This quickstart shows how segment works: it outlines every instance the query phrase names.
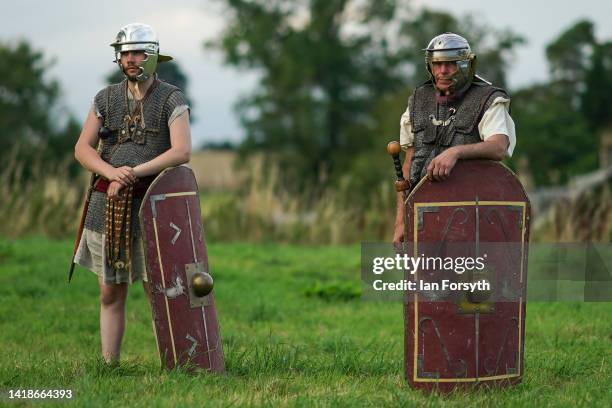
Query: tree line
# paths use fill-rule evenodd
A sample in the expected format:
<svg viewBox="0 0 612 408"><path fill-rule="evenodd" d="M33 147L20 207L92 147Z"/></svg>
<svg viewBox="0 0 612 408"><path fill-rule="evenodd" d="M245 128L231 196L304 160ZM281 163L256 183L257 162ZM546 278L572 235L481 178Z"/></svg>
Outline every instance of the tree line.
<svg viewBox="0 0 612 408"><path fill-rule="evenodd" d="M218 0L224 9L227 24L217 39L205 43L206 52L220 52L226 64L237 69L254 70L259 73L259 83L251 93L241 96L235 107L246 136L238 148L245 157L254 152L263 152L281 169L287 188L296 190L315 185L331 186L346 182L358 194L366 193L369 187L392 175L390 162L384 151L385 142L398 138L399 120L412 89L426 79L423 49L434 35L448 31L460 33L468 39L477 55L477 71L497 86L506 87L506 75L512 68L516 48L526 41L519 33L494 28L469 16L457 17L445 12L412 8L408 0L272 0ZM513 158L507 161L511 167L521 155L527 158L529 168L537 185L563 183L569 176L596 169L599 134L611 123L612 43L596 39L591 21L581 20L568 28L545 48L550 71L548 80L519 89L510 89L513 117L517 127L518 145ZM59 161L71 154L81 125L69 115L61 115L60 87L56 80L46 78L49 65L43 54L25 41L14 43L0 42L0 141L4 146L0 154L5 158L16 152L25 160ZM161 77L187 90L187 78L176 63L160 64ZM114 82L120 79L120 72L110 72L107 81Z"/></svg>
<svg viewBox="0 0 612 408"><path fill-rule="evenodd" d="M409 2L400 0L334 1L313 0L296 2L285 0L224 0L229 23L218 39L206 45L221 51L229 66L261 72L259 85L254 92L241 98L236 107L246 131L246 139L241 147L245 153L260 150L273 154L281 163L287 177L302 182L339 179L344 174L354 174L359 180L356 184L369 186L389 174L387 159L381 153L387 140L398 139L399 118L413 89L427 78L423 50L431 38L442 32L457 32L466 37L477 55L477 72L497 86L506 87L506 75L512 69L516 48L525 43L525 38L511 30L499 30L469 16L459 18L442 11L412 9ZM527 159L529 169L537 185L564 183L570 176L596 169L599 134L611 123L610 105L612 78L612 43L597 40L591 21L581 20L565 30L545 48L550 72L548 81L510 90L513 116L517 129L518 145L515 156L506 162L513 168L522 156Z"/></svg>

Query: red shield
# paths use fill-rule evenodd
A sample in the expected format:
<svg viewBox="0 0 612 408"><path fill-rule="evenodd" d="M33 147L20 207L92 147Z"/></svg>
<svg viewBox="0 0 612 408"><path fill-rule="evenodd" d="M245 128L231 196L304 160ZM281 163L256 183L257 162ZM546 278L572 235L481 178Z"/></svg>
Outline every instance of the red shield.
<svg viewBox="0 0 612 408"><path fill-rule="evenodd" d="M527 257L530 211L529 201L519 181L509 169L497 162L480 160L459 161L447 181L433 182L423 178L406 200L407 221L406 232L412 256L452 259L480 258L486 267L458 275L455 271L441 270L440 265L425 270L421 269L406 278L419 282L447 278L456 283L490 282L490 290L475 291L454 289L433 291L423 290L408 293L404 309L405 323L405 370L407 379L414 388L447 391L459 386L488 385L506 385L519 383L522 377L525 323Z"/></svg>
<svg viewBox="0 0 612 408"><path fill-rule="evenodd" d="M198 189L192 170L185 166L166 169L153 181L144 198L139 213L144 245L148 280L151 291L152 312L159 354L163 365L169 369L179 366L199 367L217 372L224 372L224 360L218 321L212 293L198 297L192 286L193 273L209 273L207 252L203 235Z"/></svg>

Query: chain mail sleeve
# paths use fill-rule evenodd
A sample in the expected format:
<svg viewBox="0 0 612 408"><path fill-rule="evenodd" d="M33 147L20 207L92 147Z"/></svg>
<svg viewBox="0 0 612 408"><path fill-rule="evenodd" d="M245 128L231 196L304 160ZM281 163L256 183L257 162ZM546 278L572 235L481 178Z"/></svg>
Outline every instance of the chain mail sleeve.
<svg viewBox="0 0 612 408"><path fill-rule="evenodd" d="M94 112L95 116L98 118L102 119L104 118L103 114L104 110L104 103L106 91L105 89L101 89L95 96L92 102L91 107L91 111Z"/></svg>
<svg viewBox="0 0 612 408"><path fill-rule="evenodd" d="M96 104L95 99L94 99L91 104L91 109L90 107L91 112L93 112L98 119L102 119L102 115Z"/></svg>
<svg viewBox="0 0 612 408"><path fill-rule="evenodd" d="M187 100L183 92L177 89L168 98L164 106L164 116L166 120L169 128L174 120L186 113L189 114L190 110Z"/></svg>

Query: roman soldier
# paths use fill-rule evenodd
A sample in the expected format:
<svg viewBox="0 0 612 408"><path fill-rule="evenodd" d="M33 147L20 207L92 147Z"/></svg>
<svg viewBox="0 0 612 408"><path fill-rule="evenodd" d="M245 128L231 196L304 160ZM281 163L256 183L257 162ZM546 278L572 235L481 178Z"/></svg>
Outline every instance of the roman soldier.
<svg viewBox="0 0 612 408"><path fill-rule="evenodd" d="M450 391L456 388L483 385L505 386L520 383L524 368L524 353L527 263L530 211L529 200L515 173L498 162L512 154L516 141L514 124L509 114L510 99L504 90L493 86L475 73L476 57L466 39L454 33L444 33L432 39L425 50L425 60L430 79L415 89L401 118L400 142L390 142L387 149L394 159L398 200L394 237L394 244L397 249L415 258L455 260L480 259L482 266L469 271L445 266L421 267L404 275L420 289L404 293L405 377L413 387L426 390ZM403 166L398 156L402 149L407 154Z"/></svg>
<svg viewBox="0 0 612 408"><path fill-rule="evenodd" d="M100 293L100 322L103 358L108 362L118 361L125 322L125 302L129 283L140 280L144 282L145 292L149 294L138 213L142 199L154 177L166 168L180 165L190 160L191 140L189 121L189 109L185 95L180 89L158 79L156 73L158 63L171 60L169 56L160 54L158 37L152 28L146 24L132 23L121 28L112 44L117 65L125 77L123 81L106 87L96 94L75 148L75 158L93 174L90 192L75 249L74 262L88 268L98 276Z"/></svg>
<svg viewBox="0 0 612 408"><path fill-rule="evenodd" d="M479 158L500 161L512 154L516 141L514 122L510 116L510 98L504 90L494 86L476 74L476 57L466 39L455 33L443 33L433 38L425 50L425 61L429 79L414 90L408 101L408 106L400 121L400 144L406 155L402 168L405 177L413 187L424 177L438 181L446 180L458 160ZM402 194L398 193L398 202L394 235L393 240L396 244L404 240L403 234L404 224L402 212L403 205Z"/></svg>

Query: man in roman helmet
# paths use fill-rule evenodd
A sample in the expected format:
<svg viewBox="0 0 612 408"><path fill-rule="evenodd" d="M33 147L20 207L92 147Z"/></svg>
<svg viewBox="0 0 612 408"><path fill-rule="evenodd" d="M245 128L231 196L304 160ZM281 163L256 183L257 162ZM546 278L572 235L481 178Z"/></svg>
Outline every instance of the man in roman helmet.
<svg viewBox="0 0 612 408"><path fill-rule="evenodd" d="M125 302L129 283L142 280L148 295L147 280L138 215L139 206L150 182L163 169L189 162L191 150L191 139L189 123L189 109L185 96L181 90L158 79L156 73L157 63L173 59L159 53L159 43L155 31L147 24L131 23L120 29L113 44L115 61L125 77L123 81L102 89L95 97L75 147L75 158L88 170L94 174L87 206L85 210L82 232L78 238L74 262L86 267L98 275L100 294L100 321L102 356L108 363L118 361L125 324Z"/></svg>
<svg viewBox="0 0 612 408"><path fill-rule="evenodd" d="M407 108L400 120L400 143L405 153L405 160L402 166L404 177L408 179L412 189L424 177L437 181L444 181L449 175L459 159L487 159L500 161L512 154L516 141L514 122L509 114L510 98L504 90L493 86L475 73L476 57L466 39L454 33L443 33L433 38L425 50L425 62L430 77L428 81L416 88L409 99ZM393 241L396 245L403 240L404 223L402 194L398 193L397 210Z"/></svg>

